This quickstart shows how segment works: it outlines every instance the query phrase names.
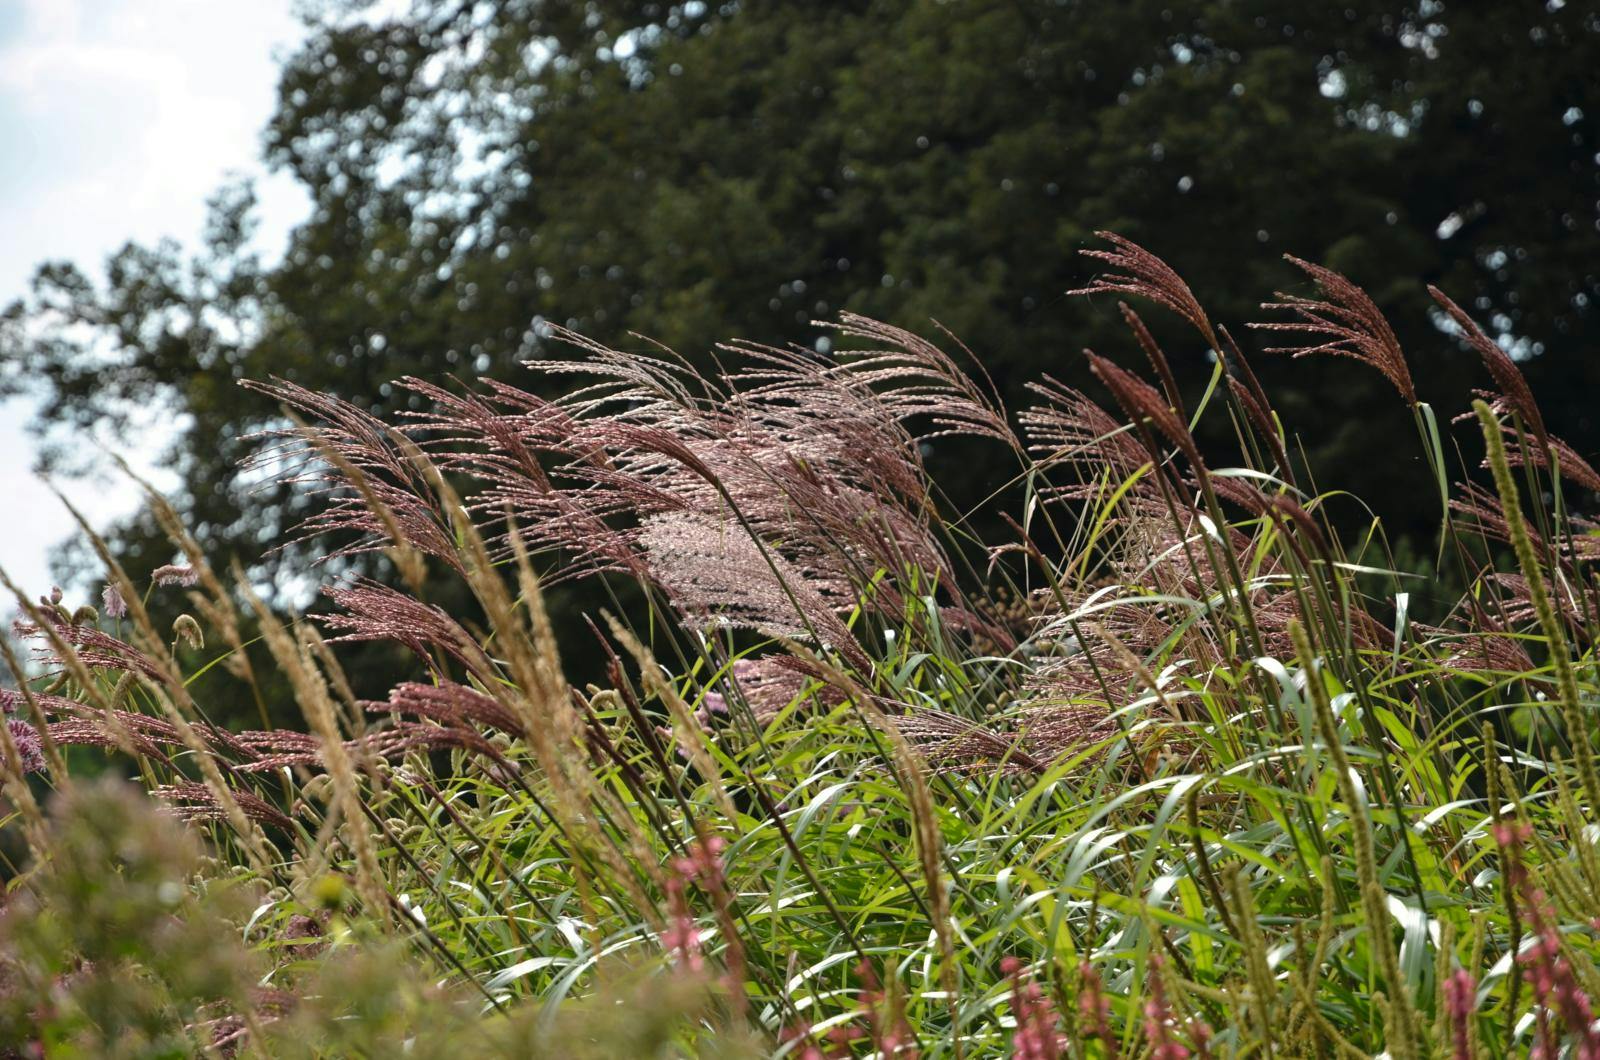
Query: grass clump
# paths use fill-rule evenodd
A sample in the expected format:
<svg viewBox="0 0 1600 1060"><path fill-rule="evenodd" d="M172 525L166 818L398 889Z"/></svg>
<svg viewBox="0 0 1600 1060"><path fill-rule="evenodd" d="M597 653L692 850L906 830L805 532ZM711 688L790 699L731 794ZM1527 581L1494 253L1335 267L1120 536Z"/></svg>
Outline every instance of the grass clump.
<svg viewBox="0 0 1600 1060"><path fill-rule="evenodd" d="M586 356L531 366L572 384L556 402L500 382L470 392L407 379L421 409L400 425L284 382L259 384L285 404L284 430L260 446L261 466L325 500L308 527L339 557L384 553L408 588L349 581L327 589L337 610L316 623L280 621L239 578L230 587L156 501L188 564L165 577L191 588L189 625L164 635L107 554L118 616L19 597L45 676L7 697L6 764L18 830L33 851L4 914L7 1013L25 1052L119 1047L130 1054L460 1055L995 1056L1600 1056L1593 1026L1600 866L1595 849L1596 525L1579 514L1600 476L1544 426L1516 367L1445 296L1435 293L1498 387L1475 407L1494 488L1450 481L1443 434L1378 309L1345 277L1299 261L1316 291L1271 303L1295 353L1346 354L1384 372L1408 409L1442 502L1438 569L1467 588L1459 603L1422 622L1380 529L1342 535L1337 492L1321 492L1242 350L1159 258L1116 238L1094 291L1146 299L1174 312L1215 356L1204 395L1180 394L1164 353L1132 307L1121 307L1157 382L1091 353L1116 412L1049 378L1013 416L983 377L920 336L854 316L837 325L855 351L832 356L733 343L718 374L569 337ZM601 595L629 585L648 601L648 620L594 622L610 660L607 687L568 684L541 592L582 578ZM233 732L207 720L211 665L249 683L264 665L285 675L306 728ZM954 432L984 440L1015 475L976 512L955 513L924 465L924 446ZM409 649L416 672L381 701L361 701L338 662L341 643L379 640ZM190 829L71 777L62 748L103 746ZM446 612L422 596L428 566L460 578L485 621ZM1232 430L1231 455L1206 453L1193 430L1204 419ZM177 635L217 641L208 662L187 666ZM99 981L141 984L108 1011ZM255 611L263 642L244 642L240 607ZM1012 503L1006 540L979 536ZM59 788L49 819L33 793Z"/></svg>

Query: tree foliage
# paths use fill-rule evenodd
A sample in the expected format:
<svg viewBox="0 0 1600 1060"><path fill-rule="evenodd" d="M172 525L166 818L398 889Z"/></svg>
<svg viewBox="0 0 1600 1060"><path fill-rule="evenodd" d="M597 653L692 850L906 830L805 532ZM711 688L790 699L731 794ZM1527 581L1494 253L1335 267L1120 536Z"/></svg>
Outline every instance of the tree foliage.
<svg viewBox="0 0 1600 1060"><path fill-rule="evenodd" d="M1101 345L1121 322L1112 300L1068 301L1061 293L1090 277L1075 255L1096 228L1115 228L1169 258L1225 320L1251 318L1260 291L1306 284L1261 249L1291 252L1364 280L1396 317L1424 399L1454 407L1480 369L1423 307L1421 284L1375 287L1378 277L1407 276L1439 285L1523 352L1554 429L1591 453L1600 437L1587 397L1600 382L1592 352L1600 335L1599 16L1582 4L1452 6L1352 0L1340 5L1282 5L1253 0L1095 4L1065 0L847 0L826 4L417 0L402 17L361 2L328 0L308 13L308 38L283 68L278 109L265 135L266 158L297 176L315 205L278 264L252 254L249 189L220 192L204 248L192 257L175 245L126 246L95 281L73 265L49 264L0 326L6 385L44 391L44 424L125 426L158 407L184 425L168 458L187 484L179 506L209 552L255 561L312 502L240 476L251 432L278 422L274 405L234 382L277 376L391 413L405 400L386 383L403 375L519 378L518 361L546 354L548 321L641 349L645 336L700 359L726 334L814 345L823 333L810 322L848 309L902 322L935 319L963 338L1008 397L1037 370L1083 381L1081 347ZM1405 514L1428 475L1420 462L1388 460L1395 439L1372 423L1383 384L1340 363L1318 363L1281 378L1284 411L1317 442L1311 459L1384 510ZM112 535L136 572L171 558L153 522L139 516ZM1209 352L1184 339L1172 350L1177 374L1192 382L1211 371ZM960 466L964 451L952 442L933 457Z"/></svg>

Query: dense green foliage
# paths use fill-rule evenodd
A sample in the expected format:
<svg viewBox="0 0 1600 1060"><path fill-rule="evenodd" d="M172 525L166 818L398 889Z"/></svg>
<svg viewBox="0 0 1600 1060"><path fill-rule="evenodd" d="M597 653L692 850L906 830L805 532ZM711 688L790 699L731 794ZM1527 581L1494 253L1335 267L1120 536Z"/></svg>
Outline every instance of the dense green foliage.
<svg viewBox="0 0 1600 1060"><path fill-rule="evenodd" d="M192 261L174 246L126 248L100 281L69 265L51 266L0 334L5 381L45 393L44 422L63 428L54 456L71 465L75 427L118 423L132 409L170 408L186 426L170 459L186 487L174 500L209 553L254 564L314 500L284 491L255 493L236 466L276 407L232 382L277 375L388 412L405 406L390 379L507 376L516 360L546 351L540 321L562 322L616 345L638 331L704 364L713 343L733 334L812 344L824 333L810 322L847 309L908 323L936 318L969 343L1010 398L1043 370L1080 383L1077 349L1114 342L1114 306L1063 300L1062 289L1087 277L1071 260L1095 228L1115 227L1207 281L1223 318L1249 320L1259 296L1287 282L1272 253L1290 251L1374 285L1399 275L1447 286L1505 341L1541 351L1526 366L1553 425L1583 449L1600 439L1588 396L1598 387L1600 145L1600 17L1585 3L1452 5L1354 0L1339 4L874 0L812 4L418 0L402 18L331 0L314 8L308 41L287 63L265 153L299 178L315 205L281 264L265 266L245 251L249 196L238 188L221 193L210 245ZM1375 383L1304 365L1276 388L1328 483L1358 491L1404 536L1426 527L1408 499L1428 482L1421 463L1386 459L1398 443ZM1463 403L1469 374L1404 283L1373 288L1415 362L1424 397L1444 407ZM161 532L145 517L111 534L139 574L172 559ZM968 444L938 443L947 489L974 500L986 490ZM1203 357L1179 356L1174 369L1187 386L1204 381Z"/></svg>
<svg viewBox="0 0 1600 1060"><path fill-rule="evenodd" d="M1338 367L1386 381L1388 415L1414 427L1444 556L1469 589L1438 626L1410 614L1411 576L1391 569L1382 526L1340 534L1341 492L1319 492L1285 450L1293 439L1242 355L1216 362L1208 387L1186 391L1130 310L1128 355L1089 361L1123 415L1049 383L1014 417L947 355L914 334L847 316L840 335L869 348L834 360L745 345L714 375L581 340L578 359L541 367L582 384L554 404L505 382L468 389L406 383L422 414L391 428L352 403L285 385L262 388L311 424L283 433L275 471L295 489L327 489L326 548L386 555L409 588L346 587L321 623L279 621L242 578L225 585L175 511L152 497L152 514L190 563L137 585L98 539L109 587L104 612L16 594L47 675L5 697L0 752L13 829L31 850L0 914L0 1031L53 1055L197 1055L208 1044L269 1056L792 1056L1235 1057L1600 1055L1600 857L1596 848L1600 525L1586 516L1600 473L1550 431L1515 363L1441 293L1434 297L1478 355L1488 394L1453 440L1492 471L1493 488L1450 484L1449 420L1415 397L1411 369L1370 299L1338 274L1302 262L1320 297L1288 305L1289 344L1354 357ZM590 633L610 656L608 685L574 688L563 674L536 564L563 578L630 580L650 604L647 624L597 620ZM955 434L1023 484L1009 533L982 541L979 520L950 509L923 466L923 439ZM1114 236L1101 286L1165 306L1209 343L1220 330L1163 262ZM352 695L338 652L375 639L406 651L412 677L372 703ZM206 720L230 694L223 668L303 719L299 728L231 733ZM93 788L60 756L97 747L194 827L183 834L130 790ZM476 629L418 598L443 580L463 587L487 622ZM1189 421L1228 424L1237 467L1196 442ZM158 628L146 603L185 587L190 615ZM483 504L463 506L456 481L476 481ZM1160 388L1123 366L1147 356Z"/></svg>

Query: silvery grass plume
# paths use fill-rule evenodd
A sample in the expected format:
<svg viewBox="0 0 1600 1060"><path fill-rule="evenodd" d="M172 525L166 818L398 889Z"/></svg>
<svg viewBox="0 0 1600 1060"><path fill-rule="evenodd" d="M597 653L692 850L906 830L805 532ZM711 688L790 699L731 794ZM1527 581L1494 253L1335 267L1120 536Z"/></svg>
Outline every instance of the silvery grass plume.
<svg viewBox="0 0 1600 1060"><path fill-rule="evenodd" d="M390 428L355 407L282 383L259 388L317 422L315 438L289 429L263 450L256 466L278 468L281 479L331 494L331 504L303 527L304 534L351 531L331 555L350 556L395 544L384 536L398 534L431 556L446 552L444 530L452 518L418 482L417 455L476 485L465 504L503 559L512 526L530 551L560 556L548 579L553 583L609 570L654 583L687 612L698 609L697 601L676 599L690 579L662 577L660 527L713 512L798 578L809 603L802 616L813 626L830 622L804 585L814 586L822 599L855 596L884 572L915 577L949 595L954 617L978 625L982 621L959 596L959 580L936 526L919 444L929 438L958 432L1016 444L1001 410L938 348L909 333L852 316L839 325L846 337L882 344L880 349L823 358L812 352L733 343L722 350L737 366L709 380L666 358L610 351L564 332L557 334L589 353L589 361L532 361L533 371L579 384L554 401L498 382L464 395L414 378L400 383L432 405ZM893 613L902 606L900 577L875 582L875 605ZM386 522L371 510L374 495L395 515Z"/></svg>
<svg viewBox="0 0 1600 1060"><path fill-rule="evenodd" d="M688 619L751 628L772 637L801 638L814 635L866 670L871 663L834 612L853 603L834 586L834 603L824 596L824 587L815 584L788 561L766 549L735 523L688 513L673 513L648 517L639 536L653 577Z"/></svg>

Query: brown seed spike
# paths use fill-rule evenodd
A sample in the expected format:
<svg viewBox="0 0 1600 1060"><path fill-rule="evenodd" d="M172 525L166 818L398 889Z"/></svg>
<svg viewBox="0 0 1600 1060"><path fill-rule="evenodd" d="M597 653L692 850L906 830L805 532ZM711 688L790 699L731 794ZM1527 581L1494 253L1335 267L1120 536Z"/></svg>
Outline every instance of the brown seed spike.
<svg viewBox="0 0 1600 1060"><path fill-rule="evenodd" d="M1292 523L1319 553L1325 556L1330 554L1328 542L1312 516L1292 497L1285 495L1277 495L1270 499L1271 507Z"/></svg>
<svg viewBox="0 0 1600 1060"><path fill-rule="evenodd" d="M1480 355L1509 407L1529 426L1542 445L1549 445L1549 440L1540 411L1525 378L1510 356L1495 342L1451 299L1436 287L1428 285L1428 292L1459 328L1469 345Z"/></svg>
<svg viewBox="0 0 1600 1060"><path fill-rule="evenodd" d="M1307 273L1313 279L1324 298L1315 299L1279 293L1280 302L1263 303L1262 309L1289 310L1302 319L1297 321L1252 323L1248 326L1263 330L1304 333L1315 337L1302 345L1268 349L1273 353L1288 353L1296 357L1322 353L1350 356L1380 370L1409 404L1415 406L1418 401L1407 363L1393 330L1367 294L1343 275L1319 265L1286 254L1286 259Z"/></svg>
<svg viewBox="0 0 1600 1060"><path fill-rule="evenodd" d="M1070 290L1067 294L1080 295L1104 293L1144 297L1164 306L1194 326L1213 350L1218 346L1215 333L1204 311L1186 283L1165 261L1136 243L1110 231L1097 231L1096 235L1114 245L1115 250L1082 250L1081 255L1108 263L1115 270L1097 277L1086 287Z"/></svg>
<svg viewBox="0 0 1600 1060"><path fill-rule="evenodd" d="M1125 302L1119 302L1118 307L1130 329L1146 354L1161 381L1170 403L1180 417L1187 416L1178 386L1165 355L1138 314Z"/></svg>
<svg viewBox="0 0 1600 1060"><path fill-rule="evenodd" d="M1164 401L1159 391L1131 373L1089 350L1084 350L1093 372L1109 389L1126 414L1135 419L1149 419L1159 431L1183 452L1197 470L1204 470L1204 465L1196 443L1182 420Z"/></svg>

